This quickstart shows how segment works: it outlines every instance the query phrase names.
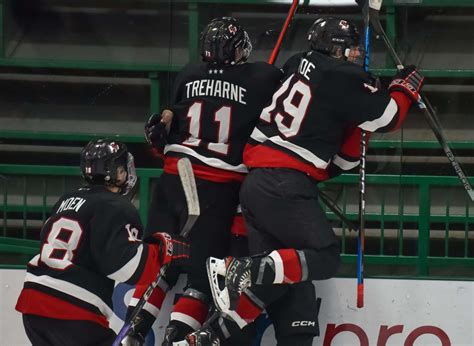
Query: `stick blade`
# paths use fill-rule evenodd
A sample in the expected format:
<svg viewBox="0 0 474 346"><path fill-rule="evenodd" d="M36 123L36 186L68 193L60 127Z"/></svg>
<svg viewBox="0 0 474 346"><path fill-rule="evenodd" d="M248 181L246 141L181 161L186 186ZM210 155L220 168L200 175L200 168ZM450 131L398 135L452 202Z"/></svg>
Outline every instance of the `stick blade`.
<svg viewBox="0 0 474 346"><path fill-rule="evenodd" d="M369 0L369 6L372 10L373 9L377 11L380 11L382 4L382 0Z"/></svg>
<svg viewBox="0 0 474 346"><path fill-rule="evenodd" d="M186 198L188 205L188 214L196 216L200 214L200 209L199 202L195 180L193 171L191 163L188 158L182 158L177 162L178 171L181 181Z"/></svg>
<svg viewBox="0 0 474 346"><path fill-rule="evenodd" d="M181 235L186 236L189 232L196 221L200 214L200 207L195 178L190 160L187 158L181 158L177 164L178 168L178 172L184 192L187 204L188 210L188 217L186 222L181 231Z"/></svg>

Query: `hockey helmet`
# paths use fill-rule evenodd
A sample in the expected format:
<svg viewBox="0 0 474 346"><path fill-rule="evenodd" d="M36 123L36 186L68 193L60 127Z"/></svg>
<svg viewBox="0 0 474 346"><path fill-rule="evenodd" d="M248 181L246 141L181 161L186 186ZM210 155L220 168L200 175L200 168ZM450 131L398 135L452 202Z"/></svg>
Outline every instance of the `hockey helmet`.
<svg viewBox="0 0 474 346"><path fill-rule="evenodd" d="M80 162L81 171L84 178L89 184L101 184L120 187L122 195L131 195L137 180L133 156L129 153L125 144L113 140L105 139L91 140L81 151ZM119 167L123 167L127 173L127 179L125 183L121 183L117 181L117 171Z"/></svg>
<svg viewBox="0 0 474 346"><path fill-rule="evenodd" d="M307 39L310 43L311 49L329 55L334 56L339 49L346 60L349 55L349 51L355 47L361 49L360 44L360 35L356 26L347 20L333 17L321 17L314 22L309 31Z"/></svg>
<svg viewBox="0 0 474 346"><path fill-rule="evenodd" d="M252 49L252 45L249 36L236 19L232 17L214 18L204 29L201 33L200 40L201 45L200 50L203 61L219 65L232 65L248 59ZM242 56L237 56L236 52L239 47L242 51Z"/></svg>

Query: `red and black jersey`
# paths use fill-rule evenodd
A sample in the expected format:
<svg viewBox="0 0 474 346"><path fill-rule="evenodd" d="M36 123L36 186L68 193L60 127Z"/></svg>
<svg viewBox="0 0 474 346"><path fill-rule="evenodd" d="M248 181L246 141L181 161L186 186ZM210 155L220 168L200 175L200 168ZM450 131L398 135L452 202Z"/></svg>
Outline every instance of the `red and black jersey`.
<svg viewBox="0 0 474 346"><path fill-rule="evenodd" d="M360 66L347 61L330 57L314 51L298 54L290 58L283 68L285 76L278 90L274 93L271 104L262 110L259 123L251 134L251 138L244 151L244 163L249 167L284 167L300 170L310 175L318 181L322 181L359 165L360 139L361 130L382 132L397 129L404 118L411 104L410 99L400 92L390 93L372 86L372 78Z"/></svg>
<svg viewBox="0 0 474 346"><path fill-rule="evenodd" d="M142 227L138 212L131 202L122 195L108 191L104 186L90 186L62 196L53 208L53 213L43 226L41 233L40 253L29 262L24 286L17 303L16 309L22 313L39 315L51 318L73 320L90 320L108 327L108 320L112 315L112 295L115 281L122 282L148 284L154 280L160 268L158 250L158 245L141 243Z"/></svg>
<svg viewBox="0 0 474 346"><path fill-rule="evenodd" d="M261 62L256 62L215 68L207 64L189 64L180 72L174 84L172 99L172 110L174 115L168 142L164 149L165 159L165 172L176 173L176 163L179 158L185 156L191 159L196 176L203 179L220 182L235 180L241 181L247 169L242 162L242 155L244 147L253 129L256 125L262 108L270 101L271 97L281 78L281 71L274 66Z"/></svg>

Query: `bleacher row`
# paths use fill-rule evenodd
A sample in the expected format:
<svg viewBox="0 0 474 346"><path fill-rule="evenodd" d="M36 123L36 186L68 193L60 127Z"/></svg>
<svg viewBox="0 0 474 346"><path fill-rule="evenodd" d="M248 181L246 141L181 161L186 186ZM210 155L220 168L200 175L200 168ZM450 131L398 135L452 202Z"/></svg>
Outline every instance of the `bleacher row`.
<svg viewBox="0 0 474 346"><path fill-rule="evenodd" d="M41 1L3 0L0 4L0 171L0 265L23 265L36 250L39 230L52 205L61 193L81 184L77 166L80 147L92 138L113 137L127 143L137 159L140 187L135 202L144 221L147 216L150 186L160 173L158 164L150 157L142 135L143 124L150 113L158 111L167 102L171 83L177 71L188 61L197 61L199 32L210 18L223 15L237 16L248 30L254 44L252 60L267 60L289 6L285 1L246 0L141 1L77 1L45 0ZM474 263L474 205L468 199L444 154L420 112L413 109L403 129L393 134L373 136L368 156L367 203L367 258L369 275L387 274L442 276L455 265L457 276L471 276ZM450 143L468 174L474 172L474 123L472 119L472 97L474 89L473 33L468 29L474 20L474 2L467 0L440 1L385 0L382 17L387 33L406 62L415 63L427 78L425 90L437 110ZM305 49L305 33L311 22L320 14L342 15L360 22L360 14L355 6L331 7L319 6L318 1L302 0L281 50L277 66L294 52ZM325 188L351 220L357 220L358 200L358 175L350 173L326 184ZM354 273L356 235L327 210L342 241L345 264L342 275ZM371 70L383 79L394 74L395 69L380 40L373 36Z"/></svg>

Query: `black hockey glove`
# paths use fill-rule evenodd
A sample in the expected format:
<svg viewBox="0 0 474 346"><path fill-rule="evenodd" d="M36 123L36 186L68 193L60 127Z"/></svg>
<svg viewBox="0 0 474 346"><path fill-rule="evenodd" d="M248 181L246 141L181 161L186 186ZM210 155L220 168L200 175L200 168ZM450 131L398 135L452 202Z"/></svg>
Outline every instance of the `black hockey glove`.
<svg viewBox="0 0 474 346"><path fill-rule="evenodd" d="M152 242L158 243L160 246L160 260L161 266L168 263L174 266L181 266L186 265L190 257L190 245L188 241L183 237L162 232L158 232L153 234L149 240Z"/></svg>
<svg viewBox="0 0 474 346"><path fill-rule="evenodd" d="M143 346L145 343L145 338L152 326L155 321L155 317L146 310L142 310L138 315L138 321L134 328L130 332L127 337L123 339L122 344L124 346ZM127 321L135 309L135 306L128 306L126 316Z"/></svg>
<svg viewBox="0 0 474 346"><path fill-rule="evenodd" d="M411 65L405 67L396 74L393 79L388 88L390 92L394 91L398 91L402 92L415 102L417 102L419 98L419 92L422 87L424 82L424 78L417 70L415 66Z"/></svg>
<svg viewBox="0 0 474 346"><path fill-rule="evenodd" d="M167 128L167 124L163 118L163 114L153 113L149 118L145 125L144 134L147 141L151 146L156 148L160 148L164 147L167 143L167 137L168 133Z"/></svg>

